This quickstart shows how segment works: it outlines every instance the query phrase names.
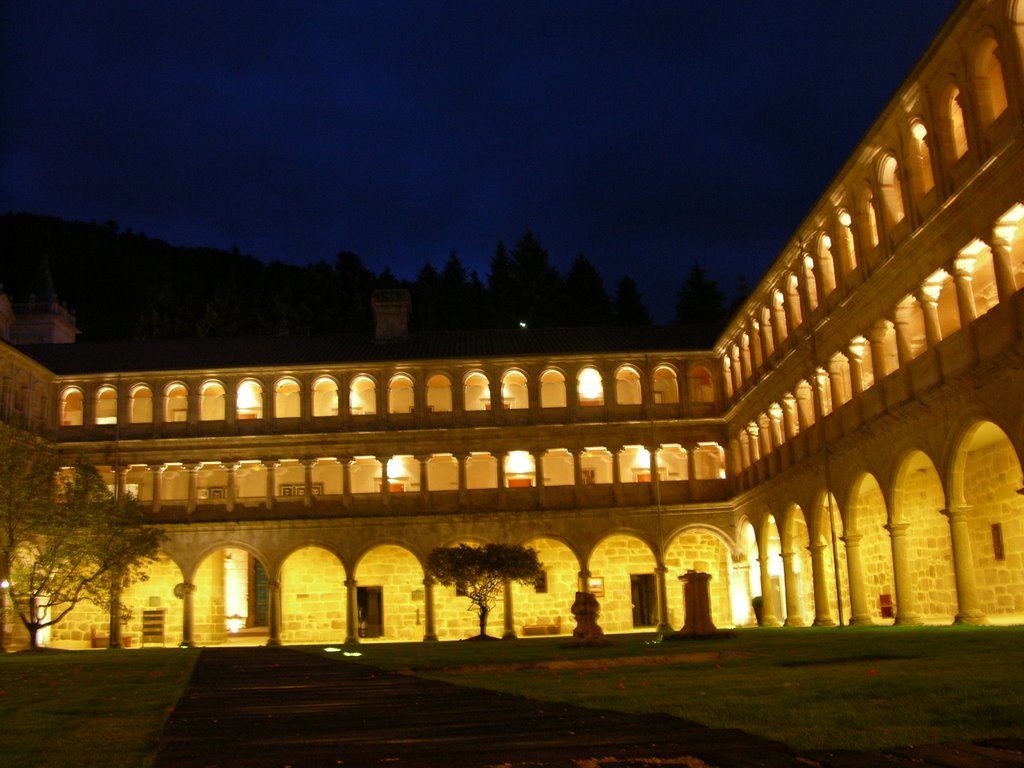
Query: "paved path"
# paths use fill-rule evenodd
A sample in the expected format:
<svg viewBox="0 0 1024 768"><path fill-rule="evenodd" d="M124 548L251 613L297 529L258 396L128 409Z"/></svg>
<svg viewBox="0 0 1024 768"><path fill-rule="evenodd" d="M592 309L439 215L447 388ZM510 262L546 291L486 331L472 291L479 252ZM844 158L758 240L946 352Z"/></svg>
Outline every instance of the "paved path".
<svg viewBox="0 0 1024 768"><path fill-rule="evenodd" d="M783 745L735 730L712 729L665 715L638 716L533 701L506 694L460 687L384 671L367 666L283 648L204 649L186 693L173 714L161 740L156 768L233 768L329 766L372 768L638 768L642 766L721 766L936 766L977 767L1024 766L1023 744L936 746L929 755L914 749L880 754L846 753L793 756Z"/></svg>

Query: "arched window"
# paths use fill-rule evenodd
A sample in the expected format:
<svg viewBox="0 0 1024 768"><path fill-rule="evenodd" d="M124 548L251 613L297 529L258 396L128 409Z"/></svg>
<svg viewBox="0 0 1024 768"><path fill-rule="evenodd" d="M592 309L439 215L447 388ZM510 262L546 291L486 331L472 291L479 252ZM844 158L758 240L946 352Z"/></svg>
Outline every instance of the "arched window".
<svg viewBox="0 0 1024 768"><path fill-rule="evenodd" d="M802 325L803 321L799 287L799 280L795 274L789 274L786 281L786 311L790 320L790 326L795 329Z"/></svg>
<svg viewBox="0 0 1024 768"><path fill-rule="evenodd" d="M237 390L236 409L236 415L238 420L254 420L263 418L263 387L259 382L250 379L240 383Z"/></svg>
<svg viewBox="0 0 1024 768"><path fill-rule="evenodd" d="M139 385L130 390L129 401L129 422L134 424L143 423L152 423L153 417L153 394L151 389L145 385Z"/></svg>
<svg viewBox="0 0 1024 768"><path fill-rule="evenodd" d="M61 426L83 426L83 412L84 402L82 390L75 388L69 388L63 392L61 399Z"/></svg>
<svg viewBox="0 0 1024 768"><path fill-rule="evenodd" d="M967 152L969 148L964 113L960 100L960 90L954 87L949 92L946 103L951 146L956 160L962 158Z"/></svg>
<svg viewBox="0 0 1024 768"><path fill-rule="evenodd" d="M658 472L659 480L670 482L688 480L688 458L686 450L679 444L662 444L657 451L655 461Z"/></svg>
<svg viewBox="0 0 1024 768"><path fill-rule="evenodd" d="M854 237L852 228L853 223L851 214L845 209L840 209L837 215L837 219L839 223L843 256L843 267L844 275L852 272L858 267L858 261Z"/></svg>
<svg viewBox="0 0 1024 768"><path fill-rule="evenodd" d="M690 367L688 371L689 393L689 398L692 403L713 403L715 399L713 380L711 372L705 366L699 365L695 365Z"/></svg>
<svg viewBox="0 0 1024 768"><path fill-rule="evenodd" d="M435 374L428 378L426 385L426 404L428 412L449 413L453 410L451 380L443 374Z"/></svg>
<svg viewBox="0 0 1024 768"><path fill-rule="evenodd" d="M490 410L492 406L489 382L486 376L481 372L472 372L464 378L464 410L469 411L477 411Z"/></svg>
<svg viewBox="0 0 1024 768"><path fill-rule="evenodd" d="M774 354L775 346L772 319L772 313L768 307L763 307L760 311L760 328L764 349L765 356L769 357Z"/></svg>
<svg viewBox="0 0 1024 768"><path fill-rule="evenodd" d="M789 323L787 322L785 306L785 295L782 290L776 289L772 294L772 324L778 344L784 342L788 336L789 330Z"/></svg>
<svg viewBox="0 0 1024 768"><path fill-rule="evenodd" d="M365 375L358 375L352 379L350 386L349 403L351 415L372 415L377 413L376 392L376 385L373 379Z"/></svg>
<svg viewBox="0 0 1024 768"><path fill-rule="evenodd" d="M501 381L502 391L502 398L505 409L514 410L529 408L527 381L526 377L521 371L511 370L504 374Z"/></svg>
<svg viewBox="0 0 1024 768"><path fill-rule="evenodd" d="M540 403L542 408L566 407L566 402L565 376L562 372L554 369L547 369L540 376Z"/></svg>
<svg viewBox="0 0 1024 768"><path fill-rule="evenodd" d="M314 417L338 416L338 386L336 381L329 377L320 377L313 383L313 396L312 413Z"/></svg>
<svg viewBox="0 0 1024 768"><path fill-rule="evenodd" d="M580 370L577 377L577 386L579 405L586 406L604 405L603 379L599 371L590 365Z"/></svg>
<svg viewBox="0 0 1024 768"><path fill-rule="evenodd" d="M662 365L655 368L652 377L652 383L654 402L658 404L674 404L679 402L679 392L676 372L668 366Z"/></svg>
<svg viewBox="0 0 1024 768"><path fill-rule="evenodd" d="M865 219L864 223L866 228L866 238L871 248L877 247L880 242L880 234L878 216L874 196L869 186L866 185L863 194L863 207Z"/></svg>
<svg viewBox="0 0 1024 768"><path fill-rule="evenodd" d="M299 418L301 414L301 388L298 382L292 378L282 378L275 385L275 405L274 412L276 418Z"/></svg>
<svg viewBox="0 0 1024 768"><path fill-rule="evenodd" d="M200 394L200 418L204 421L219 421L225 419L225 407L226 399L224 386L217 382L209 382L202 387Z"/></svg>
<svg viewBox="0 0 1024 768"><path fill-rule="evenodd" d="M886 155L882 160L879 166L879 184L888 219L893 225L903 221L905 214L902 187L899 176L899 166L897 160L891 155Z"/></svg>
<svg viewBox="0 0 1024 768"><path fill-rule="evenodd" d="M188 403L188 389L182 384L171 384L165 390L164 420L168 423L182 423L187 421Z"/></svg>
<svg viewBox="0 0 1024 768"><path fill-rule="evenodd" d="M415 400L413 382L407 375L399 374L391 379L388 389L388 412L392 414L410 413L414 411Z"/></svg>
<svg viewBox="0 0 1024 768"><path fill-rule="evenodd" d="M829 295L836 289L836 279L835 274L834 259L832 251L832 239L828 234L822 233L818 240L818 252L816 261L819 273L821 277L821 287L824 297Z"/></svg>
<svg viewBox="0 0 1024 768"><path fill-rule="evenodd" d="M505 458L504 468L506 488L531 487L535 486L536 468L535 459L529 452L522 450L513 450L508 452Z"/></svg>
<svg viewBox="0 0 1024 768"><path fill-rule="evenodd" d="M932 160L927 129L920 120L915 120L911 125L912 145L914 149L914 160L912 177L915 191L919 198L926 194L934 188L934 175L932 165Z"/></svg>
<svg viewBox="0 0 1024 768"><path fill-rule="evenodd" d="M1008 104L1002 66L997 55L997 45L994 39L988 38L979 47L976 60L975 73L981 118L986 128L1006 111Z"/></svg>
<svg viewBox="0 0 1024 768"><path fill-rule="evenodd" d="M631 366L623 366L615 372L616 388L616 404L621 405L638 405L642 403L642 396L639 372Z"/></svg>
<svg viewBox="0 0 1024 768"><path fill-rule="evenodd" d="M802 260L804 283L806 289L808 308L813 312L818 307L818 296L817 281L815 275L815 263L814 259L810 254L806 254Z"/></svg>
<svg viewBox="0 0 1024 768"><path fill-rule="evenodd" d="M113 387L107 386L103 386L97 392L96 397L95 424L100 425L109 425L117 423L117 391Z"/></svg>

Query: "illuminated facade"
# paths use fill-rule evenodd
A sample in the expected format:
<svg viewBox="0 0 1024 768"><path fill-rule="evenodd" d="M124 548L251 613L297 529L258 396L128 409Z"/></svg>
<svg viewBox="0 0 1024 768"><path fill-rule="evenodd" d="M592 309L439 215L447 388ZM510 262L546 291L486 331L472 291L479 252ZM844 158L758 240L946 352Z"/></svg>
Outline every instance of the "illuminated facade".
<svg viewBox="0 0 1024 768"><path fill-rule="evenodd" d="M682 625L682 574L691 569L711 573L712 615L718 626L751 625L757 595L764 624L1024 621L1024 340L1024 57L1024 3L964 2L725 330L715 339L688 329L522 330L406 335L407 299L399 291L377 295L378 338L316 337L109 344L25 344L26 315L0 297L0 330L18 346L0 344L1 415L54 431L68 461L82 456L108 473L111 485L136 495L168 534L162 560L125 597L134 614L125 633L138 639L144 610L163 610L166 642L219 643L239 634L273 642L457 639L476 630L466 599L425 580L422 566L431 548L460 542L511 541L536 547L547 572L543 583L509 587L491 621L496 635L571 633L570 607L577 588L597 594L606 633ZM83 607L54 629L52 641L79 645L106 628L105 618Z"/></svg>

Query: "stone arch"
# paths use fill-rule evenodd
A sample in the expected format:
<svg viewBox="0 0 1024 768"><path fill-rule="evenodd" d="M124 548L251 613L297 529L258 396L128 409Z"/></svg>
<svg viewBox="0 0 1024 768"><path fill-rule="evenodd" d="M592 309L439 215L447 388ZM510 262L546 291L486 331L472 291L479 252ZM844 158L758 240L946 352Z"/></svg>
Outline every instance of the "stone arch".
<svg viewBox="0 0 1024 768"><path fill-rule="evenodd" d="M745 575L745 582L733 581L733 616L736 625L749 625L753 623L760 623L760 616L755 615L753 607L753 598L762 596L762 592L757 537L754 525L745 515L738 521L737 528L736 554L734 558L734 565L738 564L743 567L741 572Z"/></svg>
<svg viewBox="0 0 1024 768"><path fill-rule="evenodd" d="M848 561L842 518L838 502L834 494L821 490L810 508L809 520L811 557L815 592L815 625L833 625L841 618L844 624L849 621L851 614Z"/></svg>
<svg viewBox="0 0 1024 768"><path fill-rule="evenodd" d="M529 408L528 377L520 368L510 368L501 375L501 394L504 408L510 410L524 410Z"/></svg>
<svg viewBox="0 0 1024 768"><path fill-rule="evenodd" d="M565 408L567 403L566 392L566 376L563 370L556 368L547 368L540 374L540 404L542 408Z"/></svg>
<svg viewBox="0 0 1024 768"><path fill-rule="evenodd" d="M317 417L324 417L337 416L339 412L339 404L338 399L339 386L337 380L330 376L320 376L315 379L312 388L312 416Z"/></svg>
<svg viewBox="0 0 1024 768"><path fill-rule="evenodd" d="M226 387L222 381L215 379L203 381L199 389L199 420L204 421L224 421L226 413Z"/></svg>
<svg viewBox="0 0 1024 768"><path fill-rule="evenodd" d="M814 615L814 577L809 548L811 543L809 530L803 509L800 505L793 503L788 506L784 515L780 532L781 546L781 557L783 561L785 599L784 606L785 626L806 626L812 623Z"/></svg>
<svg viewBox="0 0 1024 768"><path fill-rule="evenodd" d="M594 593L601 607L599 623L606 632L624 632L636 630L652 630L658 625L655 546L639 532L619 530L602 537L588 554L586 570L590 573L590 591Z"/></svg>
<svg viewBox="0 0 1024 768"><path fill-rule="evenodd" d="M616 405L640 405L643 401L642 395L641 374L635 365L625 364L618 367L614 372Z"/></svg>
<svg viewBox="0 0 1024 768"><path fill-rule="evenodd" d="M662 363L656 366L651 373L651 380L653 396L655 404L674 404L679 402L679 394L678 371L673 365ZM710 379L710 372L707 377Z"/></svg>
<svg viewBox="0 0 1024 768"><path fill-rule="evenodd" d="M414 549L405 544L388 540L375 543L363 549L356 559L351 574L356 583L356 615L358 636L365 640L414 641L423 639L426 616L425 610L424 567Z"/></svg>
<svg viewBox="0 0 1024 768"><path fill-rule="evenodd" d="M888 152L881 156L878 165L878 180L879 188L884 205L888 223L893 226L901 222L906 217L906 210L903 192L903 186L900 175L900 165L894 153Z"/></svg>
<svg viewBox="0 0 1024 768"><path fill-rule="evenodd" d="M894 616L895 582L890 537L886 526L889 518L885 497L879 482L873 474L864 471L853 479L847 501L841 508L844 512L845 540L851 581L861 589L860 594L850 596L857 602L852 608L852 623L874 623L876 619L892 620Z"/></svg>
<svg viewBox="0 0 1024 768"><path fill-rule="evenodd" d="M406 373L395 373L388 382L388 414L400 414L413 413L415 404L414 382L412 376Z"/></svg>
<svg viewBox="0 0 1024 768"><path fill-rule="evenodd" d="M1005 79L1004 64L1001 54L1002 50L991 31L977 43L974 54L973 69L975 92L982 125L986 128L1006 112L1009 106Z"/></svg>
<svg viewBox="0 0 1024 768"><path fill-rule="evenodd" d="M490 410L492 399L489 378L482 370L474 370L467 373L463 378L463 410L468 411L481 411Z"/></svg>
<svg viewBox="0 0 1024 768"><path fill-rule="evenodd" d="M946 506L946 494L932 458L919 448L905 451L897 463L889 495L890 520L889 528L892 539L894 570L896 578L896 618L898 623L917 623L923 620L941 623L950 619L957 611L950 530L948 522L941 512Z"/></svg>
<svg viewBox="0 0 1024 768"><path fill-rule="evenodd" d="M271 606L271 583L278 575L275 565L255 547L247 542L224 540L210 544L196 557L187 581L195 585L193 600L194 622L194 641L199 645L221 644L234 637L246 637L252 640L264 641L268 636Z"/></svg>
<svg viewBox="0 0 1024 768"><path fill-rule="evenodd" d="M1019 621L1024 613L1024 572L1013 558L1024 549L1024 497L1020 493L1024 480L1020 457L1005 431L992 421L975 421L964 428L957 441L949 472L950 512L954 520L961 519L966 527L967 552L957 552L956 568L966 567L970 554L971 579L976 590L976 606L960 606L960 614L973 607L996 622ZM962 539L953 546L966 547Z"/></svg>
<svg viewBox="0 0 1024 768"><path fill-rule="evenodd" d="M452 387L452 379L445 373L437 372L429 376L426 381L426 406L428 412L443 413L449 413L453 410Z"/></svg>
<svg viewBox="0 0 1024 768"><path fill-rule="evenodd" d="M708 573L712 576L709 586L712 622L718 627L734 625L732 564L734 543L720 529L705 525L687 525L674 532L666 539L664 560L666 585L666 600L669 626L682 626L685 618L685 603L681 579L689 570Z"/></svg>
<svg viewBox="0 0 1024 768"><path fill-rule="evenodd" d="M281 641L287 643L314 643L343 642L346 638L346 570L339 556L320 543L307 543L294 548L283 558L280 569L281 611Z"/></svg>
<svg viewBox="0 0 1024 768"><path fill-rule="evenodd" d="M142 383L136 383L129 388L128 395L129 399L128 406L128 424L137 424L152 423L154 411L153 407L154 401L152 388L148 384Z"/></svg>
<svg viewBox="0 0 1024 768"><path fill-rule="evenodd" d="M274 419L299 418L302 412L302 389L298 379L293 376L283 376L275 380L273 389L274 403Z"/></svg>
<svg viewBox="0 0 1024 768"><path fill-rule="evenodd" d="M574 630L574 620L571 609L579 583L580 559L568 543L553 535L540 534L523 541L521 545L534 548L545 572L544 578L534 585L512 584L512 591L516 632L521 635L568 634Z"/></svg>
<svg viewBox="0 0 1024 768"><path fill-rule="evenodd" d="M349 412L354 415L373 415L377 413L377 382L375 378L365 373L360 373L352 377L349 386L349 396L348 400Z"/></svg>
<svg viewBox="0 0 1024 768"><path fill-rule="evenodd" d="M75 386L70 386L62 390L60 397L60 423L62 427L83 426L84 416L84 394L82 388Z"/></svg>

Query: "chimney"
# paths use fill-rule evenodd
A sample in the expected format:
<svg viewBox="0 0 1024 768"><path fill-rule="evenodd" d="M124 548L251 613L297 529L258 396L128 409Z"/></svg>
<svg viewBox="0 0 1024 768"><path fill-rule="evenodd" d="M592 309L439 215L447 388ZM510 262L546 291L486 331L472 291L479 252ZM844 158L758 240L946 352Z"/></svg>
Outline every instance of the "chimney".
<svg viewBox="0 0 1024 768"><path fill-rule="evenodd" d="M411 310L411 299L409 291L402 289L380 289L374 291L371 298L371 304L374 312L376 324L375 339L376 343L391 343L404 341L408 335L408 321Z"/></svg>

